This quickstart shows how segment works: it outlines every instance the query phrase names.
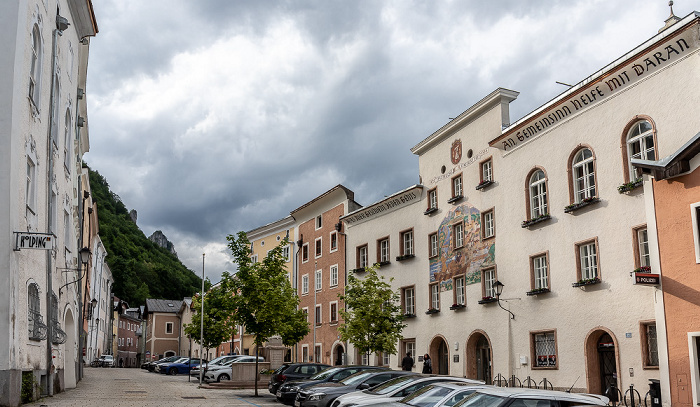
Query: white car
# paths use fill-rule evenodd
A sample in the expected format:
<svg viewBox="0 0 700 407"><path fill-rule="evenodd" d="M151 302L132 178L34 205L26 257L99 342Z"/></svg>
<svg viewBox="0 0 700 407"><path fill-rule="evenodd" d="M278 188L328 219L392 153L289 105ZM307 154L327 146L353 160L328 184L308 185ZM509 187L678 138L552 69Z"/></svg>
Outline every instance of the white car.
<svg viewBox="0 0 700 407"><path fill-rule="evenodd" d="M232 360L231 360L222 365L215 366L213 365L208 368L204 376L204 381L209 382L219 382L222 380L230 380L232 377L232 369L231 365L237 363L255 362L255 356L245 356ZM264 357L258 357L258 361L262 362L264 361Z"/></svg>
<svg viewBox="0 0 700 407"><path fill-rule="evenodd" d="M533 406L537 407L552 406L566 407L579 406L608 406L609 400L606 396L580 393L570 393L558 391L517 388L509 388L491 387L481 389L457 403L452 407L477 407L486 406L499 407L507 405L511 407L524 407Z"/></svg>
<svg viewBox="0 0 700 407"><path fill-rule="evenodd" d="M105 367L114 367L114 360L112 355L101 355L99 359L100 363L100 366Z"/></svg>
<svg viewBox="0 0 700 407"><path fill-rule="evenodd" d="M362 390L343 395L339 397L332 403L332 407L344 407L361 406L367 404L385 403L394 401L407 396L431 384L445 382L457 382L470 383L476 385L484 385L482 381L470 379L446 376L417 374L397 377L371 389Z"/></svg>

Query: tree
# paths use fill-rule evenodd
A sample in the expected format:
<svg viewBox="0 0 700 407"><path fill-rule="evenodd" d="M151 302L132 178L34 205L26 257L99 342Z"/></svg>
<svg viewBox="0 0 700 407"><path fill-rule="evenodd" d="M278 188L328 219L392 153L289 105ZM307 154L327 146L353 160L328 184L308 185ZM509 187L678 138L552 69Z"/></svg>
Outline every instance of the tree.
<svg viewBox="0 0 700 407"><path fill-rule="evenodd" d="M261 261L254 263L251 258L252 252L251 246L244 232L239 232L237 236L227 235L228 244L238 268L234 275L223 273L222 284L231 295L233 321L244 327L246 332L253 335L257 356L259 346L275 335L280 335L284 344L288 346L296 343L309 333L309 329L305 313L298 308L299 300L289 281L285 265L286 260L281 249L289 243L286 238ZM256 373L255 385L255 396L258 396L258 381ZM258 362L256 357L256 372L258 371Z"/></svg>
<svg viewBox="0 0 700 407"><path fill-rule="evenodd" d="M203 327L204 339L200 340L202 318L201 295L194 296L192 305L194 309L191 323L185 325L185 332L188 336L196 341L201 343L203 347L207 349L207 355L209 349L217 347L232 336L235 326L231 317L232 299L229 293L222 286L215 286L208 290L204 296L204 308ZM203 360L203 354L199 357Z"/></svg>
<svg viewBox="0 0 700 407"><path fill-rule="evenodd" d="M339 294L339 298L345 302L346 310L341 309L340 314L344 321L339 327L342 340L351 342L357 349L368 355L372 353L383 352L396 353L396 344L402 338L401 333L406 326L399 302L399 295L391 289L390 283L393 279L388 282L377 274L378 264L367 268L365 279L361 280L350 273L344 295Z"/></svg>

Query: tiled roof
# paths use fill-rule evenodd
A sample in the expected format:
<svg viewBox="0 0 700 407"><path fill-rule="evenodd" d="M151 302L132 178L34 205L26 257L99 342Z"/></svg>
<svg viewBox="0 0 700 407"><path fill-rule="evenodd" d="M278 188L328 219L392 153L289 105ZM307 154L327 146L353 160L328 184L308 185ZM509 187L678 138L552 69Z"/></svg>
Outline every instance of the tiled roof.
<svg viewBox="0 0 700 407"><path fill-rule="evenodd" d="M181 307L182 301L178 300L149 299L146 299L146 306L145 313L161 312L162 313L178 313Z"/></svg>

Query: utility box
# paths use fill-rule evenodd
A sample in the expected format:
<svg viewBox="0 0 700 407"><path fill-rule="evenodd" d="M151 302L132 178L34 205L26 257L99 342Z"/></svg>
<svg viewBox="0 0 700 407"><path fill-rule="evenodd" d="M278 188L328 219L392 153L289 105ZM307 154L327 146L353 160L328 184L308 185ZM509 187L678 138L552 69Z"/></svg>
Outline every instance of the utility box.
<svg viewBox="0 0 700 407"><path fill-rule="evenodd" d="M661 395L660 380L654 379L649 379L650 383L649 384L649 394L651 403L651 407L662 407L661 400Z"/></svg>

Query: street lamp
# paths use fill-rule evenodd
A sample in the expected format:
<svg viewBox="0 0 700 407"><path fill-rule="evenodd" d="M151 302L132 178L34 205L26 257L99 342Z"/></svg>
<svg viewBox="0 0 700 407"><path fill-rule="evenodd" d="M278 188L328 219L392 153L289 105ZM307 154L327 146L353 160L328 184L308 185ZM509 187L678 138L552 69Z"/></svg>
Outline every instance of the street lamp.
<svg viewBox="0 0 700 407"><path fill-rule="evenodd" d="M500 308L510 313L511 317L511 319L515 319L515 315L509 310L503 307L500 303L500 297L502 293L504 285L504 284L497 280L492 284L495 290L495 293L497 301L497 302Z"/></svg>

